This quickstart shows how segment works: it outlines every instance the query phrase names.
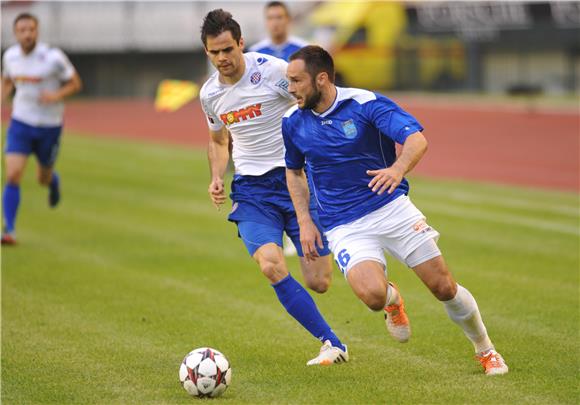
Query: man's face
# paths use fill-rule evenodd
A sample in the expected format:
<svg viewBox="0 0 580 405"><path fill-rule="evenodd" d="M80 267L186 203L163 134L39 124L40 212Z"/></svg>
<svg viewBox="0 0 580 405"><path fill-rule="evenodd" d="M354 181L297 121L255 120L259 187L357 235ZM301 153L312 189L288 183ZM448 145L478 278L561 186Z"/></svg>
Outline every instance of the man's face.
<svg viewBox="0 0 580 405"><path fill-rule="evenodd" d="M244 43L242 38L238 44L233 37L231 31L225 31L217 36L208 36L206 39L206 53L211 62L216 68L222 76L229 77L235 76L238 74L241 67L241 60L243 57L243 47Z"/></svg>
<svg viewBox="0 0 580 405"><path fill-rule="evenodd" d="M38 35L37 24L33 19L25 18L20 20L15 24L14 29L14 34L18 43L25 52L29 52L35 47Z"/></svg>
<svg viewBox="0 0 580 405"><path fill-rule="evenodd" d="M297 100L298 107L301 109L314 109L322 97L315 81L306 70L306 66L304 61L300 59L297 59L290 62L287 69L287 75L289 82L289 91Z"/></svg>
<svg viewBox="0 0 580 405"><path fill-rule="evenodd" d="M265 11L266 25L267 29L271 37L276 38L283 37L287 37L290 23L290 19L284 7L278 6L274 6L269 8Z"/></svg>

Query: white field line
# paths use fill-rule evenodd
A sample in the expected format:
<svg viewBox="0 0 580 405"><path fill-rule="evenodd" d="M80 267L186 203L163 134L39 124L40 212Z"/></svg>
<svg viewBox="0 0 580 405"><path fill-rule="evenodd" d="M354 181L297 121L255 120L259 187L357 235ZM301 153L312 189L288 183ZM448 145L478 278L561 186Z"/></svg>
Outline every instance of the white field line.
<svg viewBox="0 0 580 405"><path fill-rule="evenodd" d="M429 196L437 196L440 200L445 199L472 204L487 204L493 206L501 207L518 208L531 210L535 210L578 218L580 215L580 207L577 202L576 207L559 203L543 202L529 198L522 199L498 195L490 196L488 193L480 194L463 191L444 191L421 187L417 192L418 196L428 195Z"/></svg>
<svg viewBox="0 0 580 405"><path fill-rule="evenodd" d="M535 230L540 230L576 236L580 235L580 230L577 221L570 221L570 225L566 224L558 223L536 218L525 217L511 214L493 213L462 208L451 205L445 205L437 203L424 204L425 209L437 213L458 218L471 219L506 225L517 226L528 228Z"/></svg>

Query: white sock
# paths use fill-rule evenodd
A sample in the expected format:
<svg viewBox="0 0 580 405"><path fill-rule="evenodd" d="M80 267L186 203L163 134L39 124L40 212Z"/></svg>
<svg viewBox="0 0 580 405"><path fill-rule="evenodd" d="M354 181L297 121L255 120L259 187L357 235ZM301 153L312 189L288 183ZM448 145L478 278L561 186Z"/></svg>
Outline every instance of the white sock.
<svg viewBox="0 0 580 405"><path fill-rule="evenodd" d="M468 290L457 283L457 292L454 298L443 303L450 318L461 327L469 340L473 343L476 353L481 353L494 348L488 336L487 331L484 325L476 302L474 298Z"/></svg>
<svg viewBox="0 0 580 405"><path fill-rule="evenodd" d="M399 294L397 290L393 287L392 286L390 282L389 282L387 286L387 299L386 306L389 306L395 304L399 304L400 300L399 299Z"/></svg>

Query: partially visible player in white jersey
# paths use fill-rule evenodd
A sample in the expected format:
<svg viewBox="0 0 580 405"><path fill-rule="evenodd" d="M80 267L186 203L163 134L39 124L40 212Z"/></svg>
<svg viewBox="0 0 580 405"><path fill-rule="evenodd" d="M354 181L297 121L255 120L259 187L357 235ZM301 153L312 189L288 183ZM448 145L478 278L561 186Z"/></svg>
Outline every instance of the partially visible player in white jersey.
<svg viewBox="0 0 580 405"><path fill-rule="evenodd" d="M64 109L63 99L81 90L81 81L79 76L65 54L59 49L37 42L38 32L38 21L36 17L26 12L16 17L13 27L18 44L7 49L3 56L2 89L2 102L5 102L15 89L11 121L7 132L6 153L6 183L3 194L3 205L4 227L2 235L2 245L12 245L16 243L15 232L16 215L20 202L20 183L29 155L34 152L38 162L38 180L40 184L49 188L49 205L54 208L60 200L60 183L58 174L53 170L59 148Z"/></svg>
<svg viewBox="0 0 580 405"><path fill-rule="evenodd" d="M219 208L226 200L224 180L229 158L228 130L233 140L233 159L235 171L231 195L233 205L228 219L237 225L239 236L265 276L270 282L280 302L291 316L323 344L319 355L306 364L311 365L325 365L349 361L347 350L319 312L311 296L289 273L282 250L282 235L284 231L300 246L299 226L286 185L284 156L285 152L281 131L281 121L285 111L295 103L287 88L286 71L287 63L277 58L251 52L243 55L244 43L239 25L228 12L218 9L208 13L203 22L201 37L208 57L217 70L202 87L200 94L202 106L207 118L210 136L208 152L211 175L209 190L211 201ZM316 250L306 257L299 251L302 272L307 286L319 293L325 292L331 283L332 265L327 244L321 240ZM314 209L311 214L316 222L317 214Z"/></svg>

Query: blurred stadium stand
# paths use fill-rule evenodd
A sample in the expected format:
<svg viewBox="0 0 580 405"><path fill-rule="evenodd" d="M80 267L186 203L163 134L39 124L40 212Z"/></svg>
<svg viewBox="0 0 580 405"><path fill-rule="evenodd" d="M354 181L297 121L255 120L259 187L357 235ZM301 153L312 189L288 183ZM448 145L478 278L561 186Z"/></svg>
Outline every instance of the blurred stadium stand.
<svg viewBox="0 0 580 405"><path fill-rule="evenodd" d="M418 2L400 3L400 29L390 31L391 42L371 40L372 35L382 35L386 22L377 18L376 3L368 3L367 11L345 12L346 3L288 1L292 11L297 17L295 31L332 49L340 69L351 69L350 79L347 71L340 72L345 85L402 90L507 92L512 93L578 93L580 88L580 2ZM200 1L196 2L95 2L3 1L1 7L2 17L2 50L13 44L12 21L18 13L28 11L40 17L40 40L59 47L66 51L84 79L84 96L153 97L158 83L165 78L200 81L207 75L207 63L199 36L199 30L203 17L209 10L220 7L230 11L240 23L248 46L265 37L262 10L265 1L243 2ZM314 17L318 9L328 16L333 6L337 16L324 27ZM339 18L344 25L341 39L337 37ZM381 28L378 34L372 34L373 27ZM358 78L370 79L364 83L356 82ZM384 58L372 60L377 55Z"/></svg>

